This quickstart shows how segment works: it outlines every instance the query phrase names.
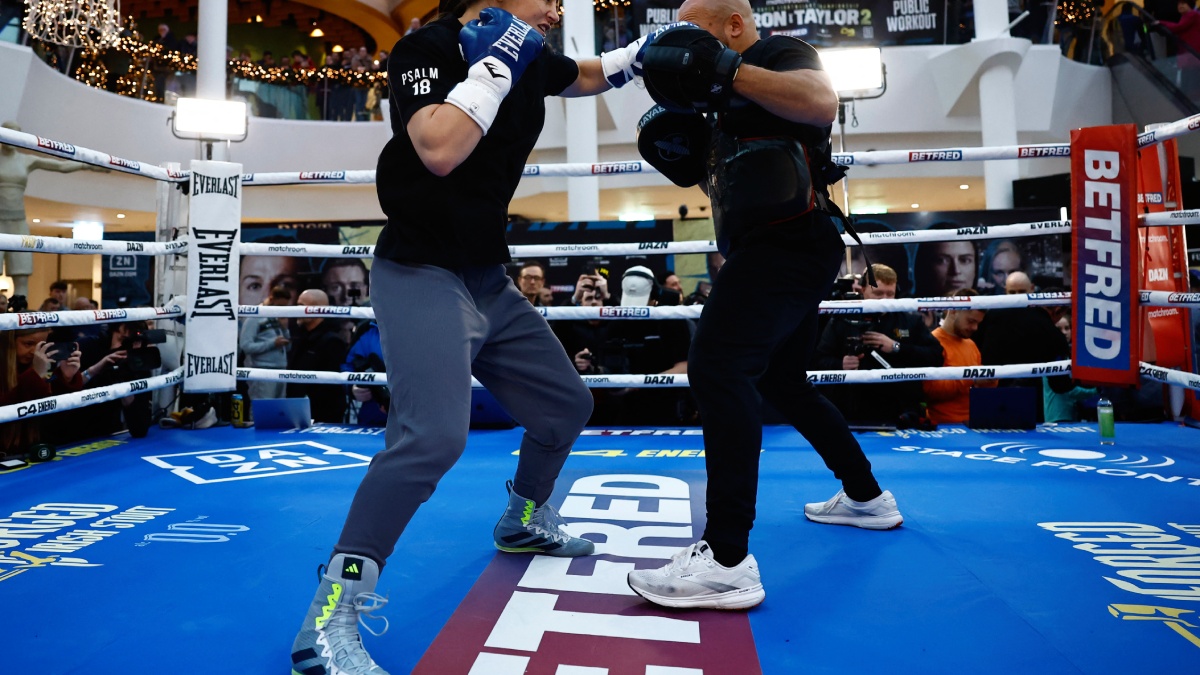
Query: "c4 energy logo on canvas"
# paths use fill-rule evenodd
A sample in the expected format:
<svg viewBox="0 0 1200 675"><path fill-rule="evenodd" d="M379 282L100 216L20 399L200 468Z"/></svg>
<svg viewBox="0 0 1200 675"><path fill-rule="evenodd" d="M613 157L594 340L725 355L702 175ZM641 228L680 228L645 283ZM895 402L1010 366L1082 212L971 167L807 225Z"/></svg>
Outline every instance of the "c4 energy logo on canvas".
<svg viewBox="0 0 1200 675"><path fill-rule="evenodd" d="M300 441L205 451L168 454L142 457L147 461L195 484L205 484L365 466L370 463L370 457L310 441Z"/></svg>
<svg viewBox="0 0 1200 675"><path fill-rule="evenodd" d="M1108 613L1120 620L1139 623L1143 626L1155 624L1172 631L1200 649L1200 614L1196 611L1200 598L1200 540L1200 525L1168 523L1166 529L1146 524L1122 522L1044 522L1038 526L1072 543L1073 547L1093 557L1094 561L1104 566L1102 574L1105 581L1130 594L1107 606Z"/></svg>

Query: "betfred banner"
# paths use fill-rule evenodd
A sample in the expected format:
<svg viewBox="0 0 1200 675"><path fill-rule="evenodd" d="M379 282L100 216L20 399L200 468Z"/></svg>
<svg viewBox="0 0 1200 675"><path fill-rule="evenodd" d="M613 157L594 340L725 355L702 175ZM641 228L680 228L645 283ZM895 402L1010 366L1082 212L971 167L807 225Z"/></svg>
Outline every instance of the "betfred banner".
<svg viewBox="0 0 1200 675"><path fill-rule="evenodd" d="M1184 227L1161 227L1139 228L1143 264L1141 290L1187 293L1190 289L1186 235ZM1138 211L1143 214L1183 209L1177 140L1173 139L1139 149ZM1193 364L1192 321L1191 310L1175 307L1146 307L1147 322L1154 339L1155 353L1144 355L1160 367L1191 371ZM1185 391L1184 396L1184 412L1194 419L1200 419L1200 409L1195 392Z"/></svg>
<svg viewBox="0 0 1200 675"><path fill-rule="evenodd" d="M793 36L819 47L839 46L940 44L945 42L945 3L934 0L818 0L811 2L799 2L788 0L753 0L751 4L755 23L762 37L779 34ZM666 0L633 0L634 33L645 36L659 27L676 21L680 3Z"/></svg>
<svg viewBox="0 0 1200 675"><path fill-rule="evenodd" d="M242 165L216 161L192 161L189 197L187 331L184 365L185 371L184 392L195 393L233 391L236 387L236 353L238 337L237 305L238 295Z"/></svg>
<svg viewBox="0 0 1200 675"><path fill-rule="evenodd" d="M496 554L412 672L416 675L472 674L479 675L647 674L651 675L742 674L762 672L747 612L708 611L683 612L654 605L637 596L626 583L627 574L635 569L656 568L668 563L672 555L695 541L704 524L705 476L700 470L662 474L590 474L565 471L558 484L571 487L558 508L572 534L597 540L595 555L579 558Z"/></svg>
<svg viewBox="0 0 1200 675"><path fill-rule="evenodd" d="M1071 138L1073 219L1072 244L1074 304L1072 322L1075 327L1075 338L1072 342L1072 376L1090 383L1120 385L1137 385L1142 336L1138 285L1140 278L1138 226L1136 214L1137 146L1135 125L1115 125L1072 130Z"/></svg>

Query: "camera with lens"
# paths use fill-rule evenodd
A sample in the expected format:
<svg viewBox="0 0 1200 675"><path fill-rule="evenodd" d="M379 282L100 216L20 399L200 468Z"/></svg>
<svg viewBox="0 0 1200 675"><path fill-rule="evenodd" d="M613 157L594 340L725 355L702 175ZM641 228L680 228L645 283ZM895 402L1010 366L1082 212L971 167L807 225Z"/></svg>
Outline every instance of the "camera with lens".
<svg viewBox="0 0 1200 675"><path fill-rule="evenodd" d="M848 333L845 337L845 353L849 356L864 356L871 352L873 348L863 343L863 334L873 329L878 317L873 315L863 316L864 317L852 318L842 317L841 320L845 322L849 329Z"/></svg>
<svg viewBox="0 0 1200 675"><path fill-rule="evenodd" d="M161 354L157 348L150 345L163 344L166 340L166 331L159 329L139 329L122 338L120 348L126 352L127 356L123 364L126 369L138 379L148 376L151 371L162 366Z"/></svg>
<svg viewBox="0 0 1200 675"><path fill-rule="evenodd" d="M844 300L862 300L863 296L861 293L853 290L859 279L856 275L848 274L837 278L828 299L837 301Z"/></svg>
<svg viewBox="0 0 1200 675"><path fill-rule="evenodd" d="M27 296L23 295L13 295L8 302L8 312L15 313L28 312L28 303Z"/></svg>

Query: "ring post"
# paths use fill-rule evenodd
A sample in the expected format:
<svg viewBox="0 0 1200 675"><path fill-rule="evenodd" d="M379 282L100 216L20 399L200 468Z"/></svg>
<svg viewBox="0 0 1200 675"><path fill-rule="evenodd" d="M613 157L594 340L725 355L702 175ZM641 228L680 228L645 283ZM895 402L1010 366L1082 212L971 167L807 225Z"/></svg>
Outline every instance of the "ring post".
<svg viewBox="0 0 1200 675"><path fill-rule="evenodd" d="M235 163L192 160L191 179L188 186L189 208L186 330L191 339L186 340L184 392L191 393L226 392L236 389L235 372L238 324L237 318L238 298L242 166Z"/></svg>

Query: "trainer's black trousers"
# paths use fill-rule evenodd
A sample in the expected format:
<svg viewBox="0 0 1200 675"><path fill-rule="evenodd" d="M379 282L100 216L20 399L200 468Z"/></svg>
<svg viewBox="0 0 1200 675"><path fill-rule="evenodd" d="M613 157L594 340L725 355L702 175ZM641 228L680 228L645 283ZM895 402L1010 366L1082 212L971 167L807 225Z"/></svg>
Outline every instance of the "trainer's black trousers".
<svg viewBox="0 0 1200 675"><path fill-rule="evenodd" d="M755 515L759 462L762 438L762 398L771 403L812 445L852 499L866 501L882 493L871 472L871 466L840 412L807 379L807 368L818 339L818 305L831 291L845 249L836 225L824 213L801 221L764 227L749 233L734 245L708 297L689 355L688 378L702 418L707 470L707 525L704 537L721 559L738 560L745 554Z"/></svg>

